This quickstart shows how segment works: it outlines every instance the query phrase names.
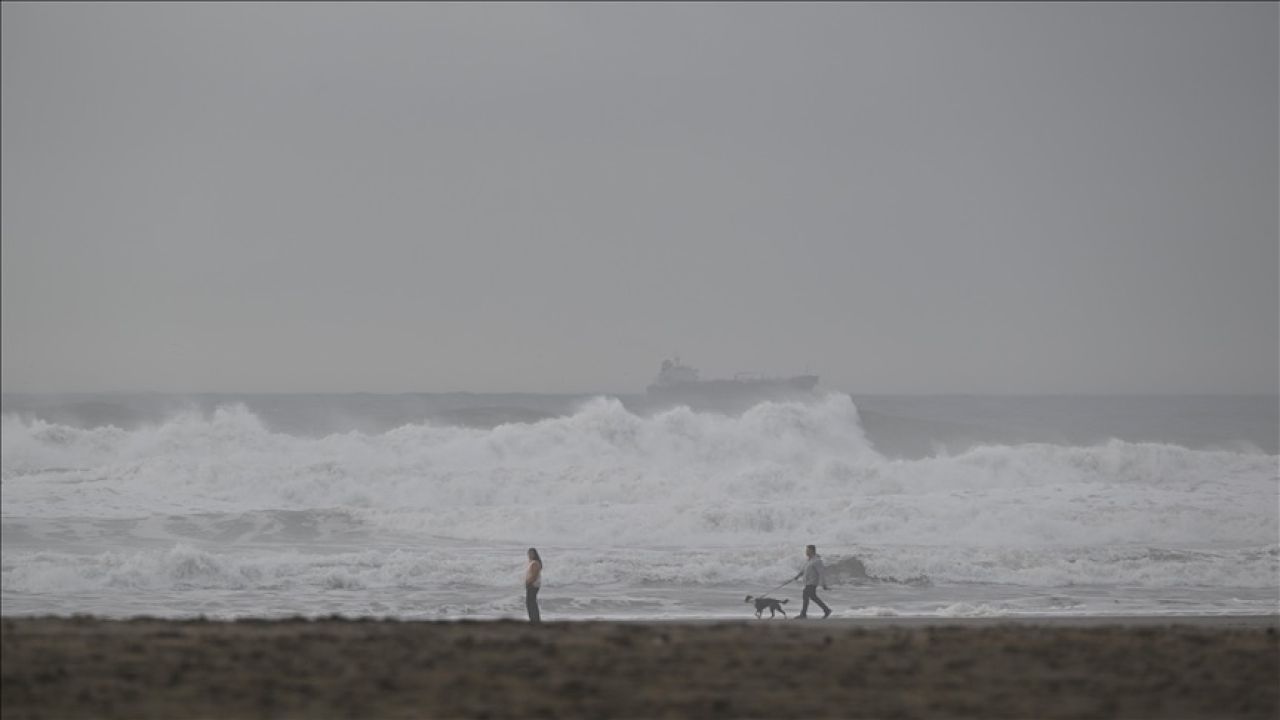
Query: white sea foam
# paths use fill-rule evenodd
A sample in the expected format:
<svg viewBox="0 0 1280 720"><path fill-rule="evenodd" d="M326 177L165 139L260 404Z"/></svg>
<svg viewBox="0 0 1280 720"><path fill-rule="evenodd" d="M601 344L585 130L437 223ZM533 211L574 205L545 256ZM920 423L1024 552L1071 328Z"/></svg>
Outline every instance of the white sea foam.
<svg viewBox="0 0 1280 720"><path fill-rule="evenodd" d="M1109 584L1161 588L1212 585L1259 589L1280 586L1277 456L1114 441L1084 448L1043 444L986 447L920 460L888 460L869 444L847 395L812 403L764 403L737 417L677 409L647 418L630 413L613 399L594 399L569 416L483 429L413 423L381 434L346 433L315 439L272 432L244 407L225 407L130 431L109 427L82 429L8 416L3 417L4 592L31 593L131 588L140 590L325 588L352 589L511 585L520 568L508 560L523 544L557 548L548 574L575 585L769 583L794 572L796 545L815 541L831 562L857 557L871 578L925 577L937 582L1034 585Z"/></svg>
<svg viewBox="0 0 1280 720"><path fill-rule="evenodd" d="M329 589L406 590L445 587L508 588L517 586L523 568L518 548L483 548L465 552L457 548L405 547L318 552L289 548L239 547L200 547L182 543L168 547L103 551L94 553L15 550L6 552L3 591L26 593L92 592L106 590L162 591L200 589L239 590L316 590ZM841 548L827 555L833 561L850 551L869 560L868 565L920 571L932 583L991 583L1038 587L1081 585L1124 585L1149 588L1272 588L1278 565L1275 548L1179 555L1138 548L1009 553L978 549L916 548ZM675 552L638 549L592 550L554 548L555 564L547 569L547 582L561 587L592 588L650 584L689 587L738 585L765 588L795 572L794 549L778 547ZM831 584L854 587L893 581L831 573Z"/></svg>

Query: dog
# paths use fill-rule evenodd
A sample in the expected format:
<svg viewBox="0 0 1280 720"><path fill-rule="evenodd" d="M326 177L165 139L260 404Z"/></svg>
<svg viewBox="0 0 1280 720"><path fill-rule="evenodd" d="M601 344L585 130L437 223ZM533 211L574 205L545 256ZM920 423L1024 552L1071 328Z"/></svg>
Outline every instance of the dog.
<svg viewBox="0 0 1280 720"><path fill-rule="evenodd" d="M784 617L788 617L782 605L789 601L785 599L780 600L772 598L754 598L748 594L743 602L750 603L754 602L755 610L755 615L758 619L762 619L762 614L765 609L769 609L771 619L775 617L775 612L781 612Z"/></svg>

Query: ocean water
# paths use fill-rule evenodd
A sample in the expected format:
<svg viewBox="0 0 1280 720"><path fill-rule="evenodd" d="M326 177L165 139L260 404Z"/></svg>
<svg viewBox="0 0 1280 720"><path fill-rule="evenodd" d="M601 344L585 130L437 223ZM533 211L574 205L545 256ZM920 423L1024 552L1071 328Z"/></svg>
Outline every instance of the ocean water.
<svg viewBox="0 0 1280 720"><path fill-rule="evenodd" d="M736 413L648 405L641 396L444 395L248 396L4 396L0 439L3 614L182 617L376 616L408 619L523 617L524 549L538 546L546 563L541 603L545 618L750 618L743 596L767 593L800 570L805 543L816 543L828 567L830 590L821 594L838 616L977 616L1280 613L1280 423L1276 397L853 397L835 392L803 401L761 403ZM772 593L797 612L801 589L788 584Z"/></svg>

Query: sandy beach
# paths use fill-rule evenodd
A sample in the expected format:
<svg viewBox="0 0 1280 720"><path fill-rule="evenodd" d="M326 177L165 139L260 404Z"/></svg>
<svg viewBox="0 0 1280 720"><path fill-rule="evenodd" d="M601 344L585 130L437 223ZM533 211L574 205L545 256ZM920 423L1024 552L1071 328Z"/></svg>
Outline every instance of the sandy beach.
<svg viewBox="0 0 1280 720"><path fill-rule="evenodd" d="M403 622L376 620L191 621L6 618L3 622L2 710L5 718L218 718L581 717L810 717L1275 718L1280 711L1280 617L1144 618L946 621L894 620L667 623L623 622Z"/></svg>

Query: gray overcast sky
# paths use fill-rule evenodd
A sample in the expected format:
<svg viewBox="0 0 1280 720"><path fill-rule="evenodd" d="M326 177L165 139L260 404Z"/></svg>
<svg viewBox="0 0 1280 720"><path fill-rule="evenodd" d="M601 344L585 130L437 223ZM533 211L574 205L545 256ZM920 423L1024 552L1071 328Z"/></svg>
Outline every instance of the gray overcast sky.
<svg viewBox="0 0 1280 720"><path fill-rule="evenodd" d="M3 4L3 385L4 391L640 391L673 351L712 377L742 371L820 373L824 386L857 392L1276 392L1280 376L1280 120L1277 4L419 4Z"/></svg>

